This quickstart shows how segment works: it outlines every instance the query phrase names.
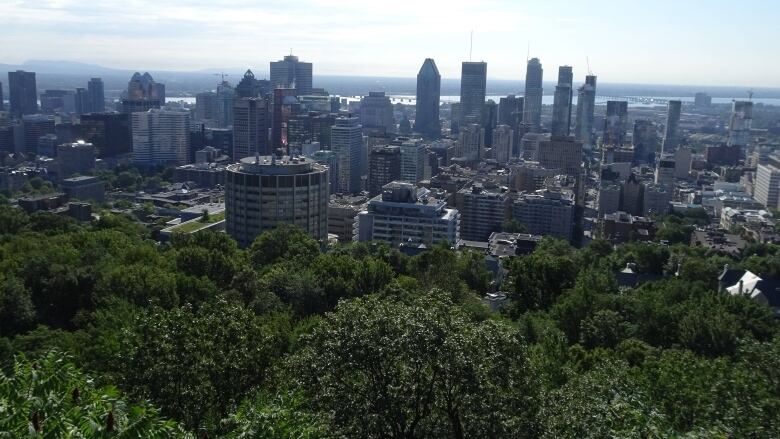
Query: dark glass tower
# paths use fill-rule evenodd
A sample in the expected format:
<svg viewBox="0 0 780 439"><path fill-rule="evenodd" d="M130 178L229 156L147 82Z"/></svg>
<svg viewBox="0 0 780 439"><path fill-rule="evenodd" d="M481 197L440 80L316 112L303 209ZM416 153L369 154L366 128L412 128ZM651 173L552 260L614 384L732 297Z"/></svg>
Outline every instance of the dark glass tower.
<svg viewBox="0 0 780 439"><path fill-rule="evenodd" d="M674 153L677 149L679 145L679 126L681 114L681 101L677 100L670 100L668 103L668 108L663 145L663 153Z"/></svg>
<svg viewBox="0 0 780 439"><path fill-rule="evenodd" d="M439 115L441 77L438 69L433 59L427 58L420 69L417 76L416 102L415 131L421 134L426 138L433 139L439 138L441 131Z"/></svg>
<svg viewBox="0 0 780 439"><path fill-rule="evenodd" d="M264 88L264 83L257 79L251 70L248 69L243 76L235 88L236 99L245 98L263 97L268 91L267 83Z"/></svg>
<svg viewBox="0 0 780 439"><path fill-rule="evenodd" d="M587 75L585 84L578 89L578 100L576 118L576 127L575 136L576 140L583 142L588 147L592 145L593 141L593 131L596 89L597 76L593 75Z"/></svg>
<svg viewBox="0 0 780 439"><path fill-rule="evenodd" d="M87 90L88 94L88 111L93 112L105 112L105 104L104 85L101 78L91 78L88 84Z"/></svg>
<svg viewBox="0 0 780 439"><path fill-rule="evenodd" d="M528 61L527 68L525 86L524 111L523 122L530 126L531 132L541 132L541 116L543 92L543 87L542 83L543 77L543 68L538 58L533 58Z"/></svg>
<svg viewBox="0 0 780 439"><path fill-rule="evenodd" d="M559 66L558 82L555 90L551 131L553 136L570 136L571 114L573 94L573 75L571 66Z"/></svg>
<svg viewBox="0 0 780 439"><path fill-rule="evenodd" d="M301 62L297 56L290 55L284 57L283 60L270 63L270 80L272 89L281 88L292 88L296 89L298 95L309 95L312 91L312 84L313 68L312 63Z"/></svg>
<svg viewBox="0 0 780 439"><path fill-rule="evenodd" d="M481 123L483 119L483 112L485 103L487 62L462 62L462 69L460 95L461 111L461 125L469 123Z"/></svg>
<svg viewBox="0 0 780 439"><path fill-rule="evenodd" d="M15 117L20 118L24 115L35 114L38 112L38 99L36 87L36 73L18 70L17 71L8 73L9 83L9 89L10 111Z"/></svg>

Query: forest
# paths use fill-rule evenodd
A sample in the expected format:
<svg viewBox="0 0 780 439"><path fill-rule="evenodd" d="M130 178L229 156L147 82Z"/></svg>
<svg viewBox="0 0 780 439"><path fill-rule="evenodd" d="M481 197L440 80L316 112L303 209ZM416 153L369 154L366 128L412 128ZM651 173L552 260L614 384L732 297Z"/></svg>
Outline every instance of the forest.
<svg viewBox="0 0 780 439"><path fill-rule="evenodd" d="M411 257L380 243L358 243L325 248L298 229L287 225L261 235L248 249L240 249L228 235L217 233L179 234L163 245L129 218L108 213L88 224L47 213L31 214L5 206L0 208L0 438L38 437L343 438L602 438L607 437L780 438L780 325L768 306L718 291L718 276L725 266L745 268L763 276L780 277L780 246L753 244L737 259L681 244L631 243L614 246L598 239L579 249L545 237L532 254L504 260L508 275L501 287L511 302L493 313L480 300L493 287L483 254L438 246ZM628 264L646 281L632 288L621 288L615 275Z"/></svg>

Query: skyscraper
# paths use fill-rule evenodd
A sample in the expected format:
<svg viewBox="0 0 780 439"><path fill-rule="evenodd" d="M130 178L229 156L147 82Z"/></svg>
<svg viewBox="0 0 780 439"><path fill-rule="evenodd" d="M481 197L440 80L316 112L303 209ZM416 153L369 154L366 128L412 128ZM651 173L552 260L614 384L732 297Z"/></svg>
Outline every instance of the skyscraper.
<svg viewBox="0 0 780 439"><path fill-rule="evenodd" d="M249 68L243 76L235 88L235 93L237 98L248 98L261 97L268 92L267 87L263 87L263 83L255 78L255 76Z"/></svg>
<svg viewBox="0 0 780 439"><path fill-rule="evenodd" d="M605 118L603 141L603 145L611 145L622 146L626 136L628 120L628 105L627 101L608 101Z"/></svg>
<svg viewBox="0 0 780 439"><path fill-rule="evenodd" d="M122 111L126 113L145 112L151 109L159 109L164 103L164 96L160 96L161 89L155 82L150 74L146 72L142 75L136 71L128 82L128 86L125 97L122 101Z"/></svg>
<svg viewBox="0 0 780 439"><path fill-rule="evenodd" d="M8 73L9 83L9 91L10 111L14 117L21 119L23 115L37 114L38 110L36 83L36 76L35 72L29 72L19 70Z"/></svg>
<svg viewBox="0 0 780 439"><path fill-rule="evenodd" d="M3 94L3 86L1 81L0 84L0 111L5 111L4 97Z"/></svg>
<svg viewBox="0 0 780 439"><path fill-rule="evenodd" d="M520 129L523 115L524 98L513 95L507 95L509 96L500 98L498 109L498 125L508 125L512 130L514 134L512 148L510 152L513 157L519 155L519 145L523 134Z"/></svg>
<svg viewBox="0 0 780 439"><path fill-rule="evenodd" d="M133 150L133 162L141 166L170 165L183 165L188 162L189 152L190 117L188 112L153 109L146 112L136 112L132 114L131 119Z"/></svg>
<svg viewBox="0 0 780 439"><path fill-rule="evenodd" d="M429 139L436 139L440 137L441 133L441 128L439 116L440 95L441 83L441 76L437 67L433 59L427 58L424 62L419 71L417 77L416 100L416 110L414 130Z"/></svg>
<svg viewBox="0 0 780 439"><path fill-rule="evenodd" d="M270 63L270 80L272 89L281 88L292 88L296 89L298 95L306 95L312 93L312 80L313 72L312 63L302 62L297 56L289 55L279 61Z"/></svg>
<svg viewBox="0 0 780 439"><path fill-rule="evenodd" d="M665 129L665 133L663 141L663 151L666 153L674 153L677 149L679 145L679 125L681 113L681 101L677 100L670 100L668 103L667 116Z"/></svg>
<svg viewBox="0 0 780 439"><path fill-rule="evenodd" d="M542 83L543 77L543 68L538 58L533 58L528 61L525 84L524 113L523 122L529 125L532 132L541 132L541 116L543 92L543 87Z"/></svg>
<svg viewBox="0 0 780 439"><path fill-rule="evenodd" d="M593 131L596 89L597 76L593 75L587 75L585 84L578 89L578 98L576 118L576 123L575 138L579 141L583 142L586 147L592 146L593 142Z"/></svg>
<svg viewBox="0 0 780 439"><path fill-rule="evenodd" d="M492 146L493 156L499 164L504 164L508 162L512 156L512 149L514 133L512 129L507 125L499 125L493 129L493 144Z"/></svg>
<svg viewBox="0 0 780 439"><path fill-rule="evenodd" d="M336 155L338 167L338 188L333 192L344 193L356 193L361 191L361 177L360 170L363 145L362 134L362 128L357 117L350 115L336 118L336 124L331 129L331 149Z"/></svg>
<svg viewBox="0 0 780 439"><path fill-rule="evenodd" d="M368 96L362 96L360 103L360 119L363 129L383 134L395 132L395 124L393 114L393 107L391 102L384 92L376 91L371 91Z"/></svg>
<svg viewBox="0 0 780 439"><path fill-rule="evenodd" d="M482 125L485 131L484 144L487 147L492 147L493 143L493 129L498 125L498 105L491 99L484 104L483 113Z"/></svg>
<svg viewBox="0 0 780 439"><path fill-rule="evenodd" d="M462 126L459 135L458 155L472 161L481 161L484 157L484 129L480 124L473 123Z"/></svg>
<svg viewBox="0 0 780 439"><path fill-rule="evenodd" d="M651 120L638 119L634 122L632 139L634 148L634 164L654 163L656 153L659 145L657 130L655 125Z"/></svg>
<svg viewBox="0 0 780 439"><path fill-rule="evenodd" d="M288 126L290 121L296 116L299 111L299 105L296 96L296 89L292 88L275 88L273 92L272 136L272 147L287 147L289 143L288 136Z"/></svg>
<svg viewBox="0 0 780 439"><path fill-rule="evenodd" d="M79 114L90 113L91 111L91 104L87 90L83 88L76 88L75 93L74 99L75 113Z"/></svg>
<svg viewBox="0 0 780 439"><path fill-rule="evenodd" d="M481 123L483 118L483 111L485 102L486 88L487 63L483 62L462 62L462 68L460 94L461 112L460 118L461 126L467 123Z"/></svg>
<svg viewBox="0 0 780 439"><path fill-rule="evenodd" d="M91 78L87 85L88 95L88 112L97 112L95 113L105 112L105 102L104 85L101 78Z"/></svg>
<svg viewBox="0 0 780 439"><path fill-rule="evenodd" d="M729 133L728 146L739 146L743 148L747 146L749 140L749 136L752 125L753 103L749 101L734 101L732 107L732 112L729 123Z"/></svg>
<svg viewBox="0 0 780 439"><path fill-rule="evenodd" d="M218 106L216 93L210 91L205 92L196 93L196 100L194 116L194 120L198 122L217 120L217 110Z"/></svg>
<svg viewBox="0 0 780 439"><path fill-rule="evenodd" d="M396 145L384 145L372 147L369 157L369 170L368 187L369 195L373 197L381 193L384 185L401 178L401 153L400 146Z"/></svg>
<svg viewBox="0 0 780 439"><path fill-rule="evenodd" d="M403 142L400 147L401 157L401 171L400 180L415 184L424 178L425 161L427 157L427 153L425 145L420 139L408 139Z"/></svg>
<svg viewBox="0 0 780 439"><path fill-rule="evenodd" d="M555 90L551 131L554 136L569 136L570 134L572 101L573 97L573 79L572 68L568 65L559 67L558 83Z"/></svg>
<svg viewBox="0 0 780 439"><path fill-rule="evenodd" d="M235 91L231 85L226 81L223 80L217 88L216 95L217 106L216 107L216 114L217 126L221 128L226 128L232 126L233 122L233 107L235 96Z"/></svg>
<svg viewBox="0 0 780 439"><path fill-rule="evenodd" d="M242 98L235 101L233 113L234 117L233 130L233 161L237 162L246 157L257 155L270 155L273 150L269 147L268 130L270 125L268 103L265 98Z"/></svg>
<svg viewBox="0 0 780 439"><path fill-rule="evenodd" d="M123 113L93 113L80 116L80 138L94 145L97 149L99 157L111 157L132 152L132 139L130 131L130 115Z"/></svg>

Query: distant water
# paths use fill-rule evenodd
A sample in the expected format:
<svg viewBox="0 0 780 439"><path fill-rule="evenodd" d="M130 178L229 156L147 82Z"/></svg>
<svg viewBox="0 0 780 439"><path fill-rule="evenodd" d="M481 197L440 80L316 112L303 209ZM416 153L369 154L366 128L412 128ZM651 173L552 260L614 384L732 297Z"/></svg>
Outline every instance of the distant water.
<svg viewBox="0 0 780 439"><path fill-rule="evenodd" d="M416 97L413 95L402 95L388 94L392 102L410 105L414 105ZM780 106L780 98L754 98L752 101L758 104ZM181 102L191 105L195 104L195 97L167 97L165 102ZM667 100L679 100L683 102L694 102L694 97L663 97L653 96L648 98ZM744 96L737 98L712 98L713 104L729 104L734 100L745 100ZM459 96L455 95L441 96L441 101L445 103L459 102ZM661 105L649 103L629 102L629 107L651 107ZM543 105L552 105L554 97L546 94L543 98ZM485 100L492 100L497 103L504 96L500 95L488 95ZM609 99L606 97L601 97L597 96L597 104L603 104ZM346 97L349 101L360 100L359 96ZM575 106L577 101L576 94L573 98Z"/></svg>

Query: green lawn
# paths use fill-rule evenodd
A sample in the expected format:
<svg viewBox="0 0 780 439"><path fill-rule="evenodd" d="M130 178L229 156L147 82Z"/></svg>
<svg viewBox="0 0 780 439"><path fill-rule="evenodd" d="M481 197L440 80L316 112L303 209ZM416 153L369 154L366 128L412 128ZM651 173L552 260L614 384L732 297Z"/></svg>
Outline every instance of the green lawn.
<svg viewBox="0 0 780 439"><path fill-rule="evenodd" d="M188 221L177 226L172 229L173 232L191 233L207 226L223 220L225 219L225 213L223 210L222 212L215 214L210 215L208 221L203 222L201 217L197 219Z"/></svg>

